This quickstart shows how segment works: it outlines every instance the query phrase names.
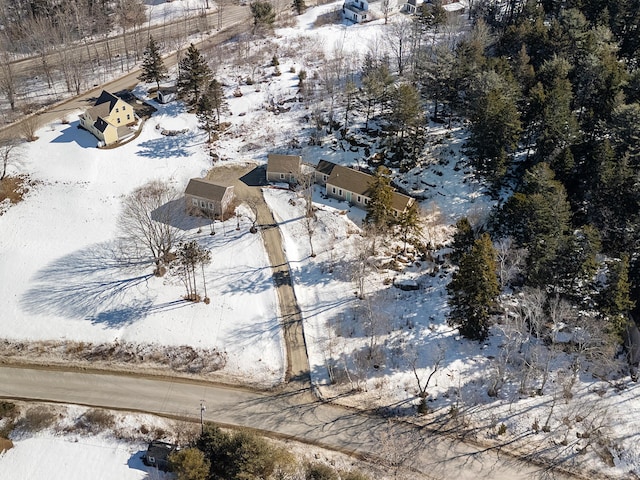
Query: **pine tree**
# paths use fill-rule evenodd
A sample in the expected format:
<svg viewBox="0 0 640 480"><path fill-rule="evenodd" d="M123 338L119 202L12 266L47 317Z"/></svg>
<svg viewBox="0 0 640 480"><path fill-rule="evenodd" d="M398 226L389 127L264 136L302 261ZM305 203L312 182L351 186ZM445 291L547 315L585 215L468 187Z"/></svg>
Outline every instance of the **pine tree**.
<svg viewBox="0 0 640 480"><path fill-rule="evenodd" d="M206 480L209 474L210 466L209 460L205 457L204 453L196 448L186 448L172 453L169 457L169 462L171 466L171 471L173 471L177 477L177 480Z"/></svg>
<svg viewBox="0 0 640 480"><path fill-rule="evenodd" d="M459 268L447 288L450 310L448 322L451 326L456 326L463 337L473 340L483 341L487 337L490 324L490 311L496 300L499 293L499 285L496 270L496 254L490 236L485 233L476 240L472 249L462 257Z"/></svg>
<svg viewBox="0 0 640 480"><path fill-rule="evenodd" d="M421 218L417 203L413 202L405 211L400 214L397 223L402 235L404 246L404 251L406 252L409 235L420 235L422 231Z"/></svg>
<svg viewBox="0 0 640 480"><path fill-rule="evenodd" d="M190 105L196 105L204 91L210 83L212 74L210 69L206 61L198 49L191 43L184 58L179 63L179 72L177 86L178 92L181 97L185 99L186 103Z"/></svg>
<svg viewBox="0 0 640 480"><path fill-rule="evenodd" d="M167 69L160 54L159 48L152 36L150 36L148 44L143 53L143 59L141 67L142 71L138 79L144 82L156 82L158 89L160 88L160 82L166 78L167 78Z"/></svg>
<svg viewBox="0 0 640 480"><path fill-rule="evenodd" d="M369 186L367 193L370 199L367 205L367 211L365 219L365 223L383 229L389 226L392 219L392 206L393 190L391 186L391 181L389 177L390 171L385 167L379 166Z"/></svg>
<svg viewBox="0 0 640 480"><path fill-rule="evenodd" d="M631 285L629 279L629 256L625 254L619 261L609 263L609 271L606 288L602 291L600 301L600 309L607 319L610 332L615 336L621 344L629 312L634 308L635 303L630 296Z"/></svg>
<svg viewBox="0 0 640 480"><path fill-rule="evenodd" d="M517 145L521 131L520 115L513 95L508 95L501 89L494 88L481 95L473 105L471 136L468 145L472 152L476 169L496 185L501 181L507 170L509 162L509 157L514 151Z"/></svg>
<svg viewBox="0 0 640 480"><path fill-rule="evenodd" d="M301 15L305 11L307 7L305 1L306 0L293 0L292 9L299 15Z"/></svg>
<svg viewBox="0 0 640 480"><path fill-rule="evenodd" d="M267 1L256 0L250 3L250 8L253 18L253 26L254 24L253 33L255 34L259 28L272 29L273 27L276 15L272 4Z"/></svg>
<svg viewBox="0 0 640 480"><path fill-rule="evenodd" d="M214 78L209 85L206 93L209 98L214 109L216 114L216 126L220 127L221 113L227 110L227 103L221 83Z"/></svg>
<svg viewBox="0 0 640 480"><path fill-rule="evenodd" d="M467 217L461 217L456 223L456 231L453 236L452 247L450 258L453 263L458 264L462 257L471 250L476 240L476 236L470 223Z"/></svg>
<svg viewBox="0 0 640 480"><path fill-rule="evenodd" d="M205 94L200 99L198 102L196 115L199 121L199 125L208 135L208 142L211 143L212 139L212 132L216 129L217 123L217 118L211 97Z"/></svg>

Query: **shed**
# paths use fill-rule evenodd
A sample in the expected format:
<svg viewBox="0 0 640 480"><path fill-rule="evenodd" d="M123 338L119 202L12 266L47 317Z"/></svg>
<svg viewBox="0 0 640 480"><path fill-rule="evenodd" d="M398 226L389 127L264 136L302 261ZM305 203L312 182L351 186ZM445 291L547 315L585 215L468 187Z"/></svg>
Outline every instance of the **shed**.
<svg viewBox="0 0 640 480"><path fill-rule="evenodd" d="M155 440L149 443L147 450L142 459L145 465L157 468L158 470L167 471L169 470L169 456L175 451L179 449L177 445L171 443Z"/></svg>

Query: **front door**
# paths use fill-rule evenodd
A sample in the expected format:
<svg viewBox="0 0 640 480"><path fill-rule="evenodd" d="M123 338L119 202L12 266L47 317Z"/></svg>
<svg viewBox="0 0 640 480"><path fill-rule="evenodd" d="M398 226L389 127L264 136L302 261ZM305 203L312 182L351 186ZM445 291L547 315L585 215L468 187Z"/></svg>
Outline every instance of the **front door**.
<svg viewBox="0 0 640 480"><path fill-rule="evenodd" d="M351 202L351 194L352 196L351 192L347 191L346 194L346 200L347 202Z"/></svg>

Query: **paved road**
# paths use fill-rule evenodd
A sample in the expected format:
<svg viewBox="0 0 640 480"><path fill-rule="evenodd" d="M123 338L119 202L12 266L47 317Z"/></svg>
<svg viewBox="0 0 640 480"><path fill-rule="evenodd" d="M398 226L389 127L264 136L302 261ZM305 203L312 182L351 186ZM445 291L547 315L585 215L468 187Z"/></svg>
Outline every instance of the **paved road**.
<svg viewBox="0 0 640 480"><path fill-rule="evenodd" d="M262 195L261 188L266 185L265 170L251 164L244 166L223 166L213 169L209 175L209 179L228 184L233 184L235 194L239 201L246 202L253 205L257 212L257 222L268 256L276 286L277 295L279 300L281 322L284 333L287 357L286 381L294 384L294 388L309 388L311 384L309 362L306 347L301 313L294 292L289 265L283 250L282 238L280 230Z"/></svg>
<svg viewBox="0 0 640 480"><path fill-rule="evenodd" d="M551 476L544 470L501 454L496 450L485 450L449 439L401 422L391 422L384 419L318 402L299 392L263 393L185 381L177 381L114 375L0 367L0 397L31 399L146 412L197 419L200 413L200 400L206 403L205 419L227 425L248 427L351 453L355 453L414 470L417 478L469 480L489 479L498 480L534 479L539 477L564 479L572 478L563 475Z"/></svg>
<svg viewBox="0 0 640 480"><path fill-rule="evenodd" d="M93 104L100 92L104 89L114 92L131 89L139 83L137 78L141 71L137 68L114 80L50 107L35 116L40 126L44 126L59 121L77 110L84 110ZM249 8L236 6L225 7L225 13L220 31L214 35L200 42L193 42L203 52L227 40L242 30L248 28L250 15ZM11 137L20 137L23 130L19 121L15 123L0 128L0 135ZM169 69L178 62L179 53L175 52L163 58L165 64Z"/></svg>

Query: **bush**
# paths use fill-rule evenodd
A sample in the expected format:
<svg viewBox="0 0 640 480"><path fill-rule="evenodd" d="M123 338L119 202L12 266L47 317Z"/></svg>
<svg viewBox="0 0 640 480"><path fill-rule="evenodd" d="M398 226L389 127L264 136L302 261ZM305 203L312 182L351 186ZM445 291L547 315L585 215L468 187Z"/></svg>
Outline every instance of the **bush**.
<svg viewBox="0 0 640 480"><path fill-rule="evenodd" d="M0 420L6 418L14 418L17 414L17 410L16 405L11 402L4 401L0 401Z"/></svg>
<svg viewBox="0 0 640 480"><path fill-rule="evenodd" d="M233 433L224 432L214 425L206 424L204 432L197 441L196 445L211 462L210 477L215 478L223 478L228 480L254 478L266 478L270 476L277 470L286 470L293 462L291 455L283 449L274 447L264 439L249 431L240 431Z"/></svg>
<svg viewBox="0 0 640 480"><path fill-rule="evenodd" d="M53 425L56 419L54 414L47 406L38 406L27 409L23 417L15 424L17 429L27 432L37 432L45 429Z"/></svg>
<svg viewBox="0 0 640 480"><path fill-rule="evenodd" d="M355 470L347 472L341 474L341 480L370 480L370 477L359 471Z"/></svg>
<svg viewBox="0 0 640 480"><path fill-rule="evenodd" d="M327 465L320 463L315 463L307 465L305 479L308 480L339 480L339 476L335 470Z"/></svg>
<svg viewBox="0 0 640 480"><path fill-rule="evenodd" d="M112 428L115 424L114 416L110 412L100 409L90 409L85 412L78 420L76 424L77 427L88 432L97 433Z"/></svg>

